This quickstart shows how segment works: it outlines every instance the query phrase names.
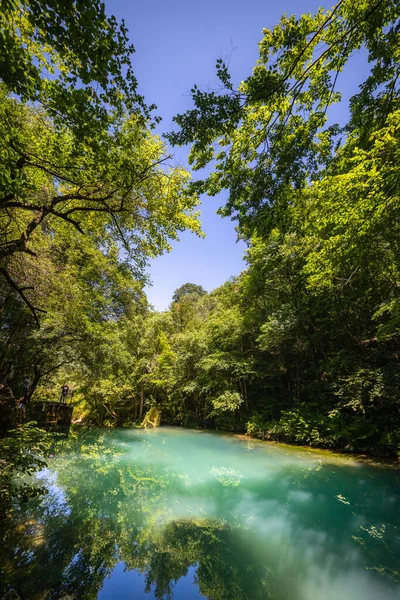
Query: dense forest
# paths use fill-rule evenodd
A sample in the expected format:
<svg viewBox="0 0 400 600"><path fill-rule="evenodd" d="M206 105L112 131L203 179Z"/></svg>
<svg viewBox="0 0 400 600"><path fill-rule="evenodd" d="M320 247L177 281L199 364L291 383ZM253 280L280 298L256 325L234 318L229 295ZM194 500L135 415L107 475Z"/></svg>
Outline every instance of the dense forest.
<svg viewBox="0 0 400 600"><path fill-rule="evenodd" d="M7 482L16 470L32 471L38 458L16 455L24 444L44 451L45 442L35 427L16 427L8 407L25 395L27 413L35 400L58 399L61 384L69 384L76 420L99 426L139 426L147 414L147 422L229 430L269 439L395 456L400 452L400 353L399 142L400 7L398 0L341 0L332 10L283 18L272 30L263 30L258 61L251 74L235 89L226 63L217 59L217 91L191 90L193 109L175 117L176 129L165 136L170 146L191 145L189 161L195 172L209 166L203 180L172 164L172 152L154 132L158 112L137 92L127 28L108 15L100 1L9 0L1 5L0 86L0 363L2 422L3 479ZM229 195L219 214L235 219L239 238L247 242L246 270L209 293L194 281L177 288L168 311L154 312L144 294L147 260L170 249L170 242L186 229L202 235L197 207L200 195L215 195L225 189ZM348 123L334 124L329 108L341 100L340 75L358 51L370 62L370 74L350 101Z"/></svg>

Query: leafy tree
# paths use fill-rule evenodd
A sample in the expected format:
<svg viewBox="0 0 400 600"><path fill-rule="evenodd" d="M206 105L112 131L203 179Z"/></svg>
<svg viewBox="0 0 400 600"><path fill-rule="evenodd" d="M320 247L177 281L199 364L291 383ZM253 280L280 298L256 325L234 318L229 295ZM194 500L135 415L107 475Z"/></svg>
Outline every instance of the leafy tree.
<svg viewBox="0 0 400 600"><path fill-rule="evenodd" d="M91 236L96 243L105 247L117 242L140 274L143 269L146 256L158 254L169 248L169 238L177 238L177 232L188 227L200 231L192 209L197 200L187 194L185 188L188 174L180 169L168 169L161 166L165 161L164 146L132 117L117 131L102 134L103 150L95 150L83 143L78 149L68 129L55 130L46 115L3 96L0 125L3 129L3 151L5 158L1 171L3 195L0 203L3 237L0 253L2 261L1 273L14 290L28 305L36 317L36 311L24 288L17 283L7 261L16 254L34 254L32 242L40 227L53 236L69 227Z"/></svg>
<svg viewBox="0 0 400 600"><path fill-rule="evenodd" d="M199 285L191 283L186 283L180 287L174 292L173 297L173 302L179 302L184 296L188 295L192 295L198 298L208 293Z"/></svg>
<svg viewBox="0 0 400 600"><path fill-rule="evenodd" d="M230 306L224 299L230 295L222 286L219 292L224 311L214 310L207 318L207 349L199 364L203 368L202 390L221 409L220 398L230 399L237 373L244 372L250 412L249 431L291 441L398 453L398 393L393 389L398 353L398 289L397 214L399 187L397 174L399 90L398 48L399 2L341 1L330 11L321 10L315 15L285 17L271 30L263 30L259 60L252 73L235 90L225 63L217 61L220 90L203 92L196 86L192 89L193 109L174 118L180 129L166 136L174 144L192 144L190 158L195 170L213 162L214 167L206 179L193 183L194 189L213 195L227 188L230 197L220 213L239 220L239 234L249 241L248 268L238 280L239 295ZM331 125L329 107L340 100L340 75L354 52L363 49L371 64L371 72L350 103L350 119L346 126Z"/></svg>
<svg viewBox="0 0 400 600"><path fill-rule="evenodd" d="M81 139L97 142L95 133L108 128L117 114L120 118L125 112L148 116L149 112L142 97L137 93L137 83L132 67L133 45L129 43L127 30L123 20L120 25L115 18L106 14L105 5L98 0L93 1L23 0L6 0L2 4L0 15L0 24L3 34L0 41L0 77L10 92L19 96L22 100L39 102L58 125L72 127L75 134Z"/></svg>
<svg viewBox="0 0 400 600"><path fill-rule="evenodd" d="M214 195L225 189L229 191L228 203L220 210L220 214L238 219L241 235L248 239L254 233L265 235L277 224L283 224L287 207L291 205L295 193L321 177L321 169L335 157L335 149L347 132L356 129L362 129L360 138L364 145L376 127L383 127L389 114L398 107L398 48L397 33L400 10L398 0L385 2L374 0L341 0L328 12L320 9L316 15L286 16L271 30L265 29L259 45L260 57L252 73L235 90L227 67L220 58L216 63L219 91L202 91L196 84L191 91L194 108L174 118L180 130L168 134L167 138L175 145L192 144L189 159L195 170L215 161L215 167L207 178L194 183L196 190ZM351 101L351 118L348 127L343 130L337 125L328 125L329 107L341 99L337 86L341 74L352 54L360 49L364 50L373 66L359 93Z"/></svg>

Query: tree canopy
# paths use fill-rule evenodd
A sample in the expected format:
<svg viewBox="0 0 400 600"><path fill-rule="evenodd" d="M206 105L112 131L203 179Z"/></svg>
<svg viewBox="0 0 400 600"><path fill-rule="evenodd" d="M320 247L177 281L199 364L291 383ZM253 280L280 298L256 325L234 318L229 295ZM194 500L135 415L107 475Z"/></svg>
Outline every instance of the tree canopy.
<svg viewBox="0 0 400 600"><path fill-rule="evenodd" d="M119 24L114 16L108 16L104 4L98 0L90 2L79 0L60 1L56 0L4 0L0 13L0 22L2 33L0 40L0 78L11 92L15 93L24 101L38 101L58 125L69 125L80 138L90 139L94 132L110 126L117 116L121 117L124 112L140 114L147 118L149 111L143 97L138 94L132 62L134 47L129 41L127 29L123 21Z"/></svg>
<svg viewBox="0 0 400 600"><path fill-rule="evenodd" d="M104 3L87 1L53 2L8 0L1 5L0 71L0 386L10 386L18 405L24 400L26 406L41 387L60 376L78 378L104 412L113 418L115 399L132 399L131 383L143 375L130 349L138 342L141 316L149 309L143 291L148 259L169 250L171 240L187 229L202 235L196 207L199 198L188 190L189 172L173 165L165 144L151 132L150 108L138 93L131 60L133 49L124 24L106 15ZM14 432L9 445L29 446L29 432L19 437ZM44 397L51 397L52 392L43 391Z"/></svg>
<svg viewBox="0 0 400 600"><path fill-rule="evenodd" d="M192 144L189 159L195 171L213 163L214 168L208 177L193 184L196 190L214 195L226 188L230 197L219 213L238 220L241 235L247 239L254 233L268 234L275 225L284 223L286 208L292 203L293 195L323 177L324 169L336 160L336 151L350 135L356 136L362 147L367 146L375 130L385 126L388 116L398 108L399 70L398 32L400 7L398 0L341 0L330 10L320 9L316 15L286 16L271 30L265 29L259 45L260 57L252 73L235 89L227 65L219 58L216 65L219 84L217 91L203 91L196 84L191 91L194 108L174 118L179 129L166 135L174 145ZM340 74L354 53L361 49L372 66L370 74L350 103L351 118L345 127L329 123L329 106L340 101Z"/></svg>
<svg viewBox="0 0 400 600"><path fill-rule="evenodd" d="M40 229L43 236L43 227L52 236L70 226L80 233L90 235L94 242L105 247L117 243L138 274L142 272L146 257L155 255L169 249L169 239L177 237L177 232L188 228L201 233L193 209L197 199L187 193L188 173L179 168L168 167L164 145L150 134L134 115L124 121L119 130L114 132L103 132L101 139L102 147L94 149L84 142L77 145L69 128L55 129L51 120L42 110L28 107L3 93L0 120L3 162L0 171L0 178L3 194L0 200L0 214L3 234L0 249L0 258L4 260L2 273L17 292L20 288L12 283L12 266L8 269L8 259L14 260L17 254L34 255L34 239ZM26 297L23 291L19 295Z"/></svg>
<svg viewBox="0 0 400 600"><path fill-rule="evenodd" d="M184 296L189 295L193 295L197 297L201 297L207 293L202 286L192 283L187 283L177 289L174 293L172 298L173 302L179 302Z"/></svg>

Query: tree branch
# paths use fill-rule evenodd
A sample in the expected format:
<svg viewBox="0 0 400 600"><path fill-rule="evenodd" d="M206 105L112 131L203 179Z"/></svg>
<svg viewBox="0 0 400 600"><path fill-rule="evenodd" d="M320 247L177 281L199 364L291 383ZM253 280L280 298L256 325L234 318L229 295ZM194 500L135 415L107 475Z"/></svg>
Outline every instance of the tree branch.
<svg viewBox="0 0 400 600"><path fill-rule="evenodd" d="M77 221L73 219L68 216L68 212L64 213L53 210L49 212L57 217L62 219L70 223L83 235L85 235L85 233L81 226Z"/></svg>
<svg viewBox="0 0 400 600"><path fill-rule="evenodd" d="M40 326L39 319L37 313L38 312L46 313L47 311L34 306L26 296L24 292L27 289L32 289L25 287L20 288L17 284L12 278L8 271L4 267L0 267L0 272L6 280L12 289L17 292L32 313L36 323L39 328Z"/></svg>

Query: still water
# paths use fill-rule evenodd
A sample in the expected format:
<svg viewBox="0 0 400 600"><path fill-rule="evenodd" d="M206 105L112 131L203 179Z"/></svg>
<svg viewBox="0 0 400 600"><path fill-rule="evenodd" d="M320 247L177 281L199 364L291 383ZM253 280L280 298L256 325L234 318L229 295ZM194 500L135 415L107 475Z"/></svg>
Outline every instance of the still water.
<svg viewBox="0 0 400 600"><path fill-rule="evenodd" d="M372 466L345 458L212 433L165 428L154 430L76 430L67 439L58 443L48 469L39 476L47 482L50 491L44 499L31 502L16 515L1 550L4 581L23 599L172 600L265 600L392 600L400 598L400 495L398 470Z"/></svg>

